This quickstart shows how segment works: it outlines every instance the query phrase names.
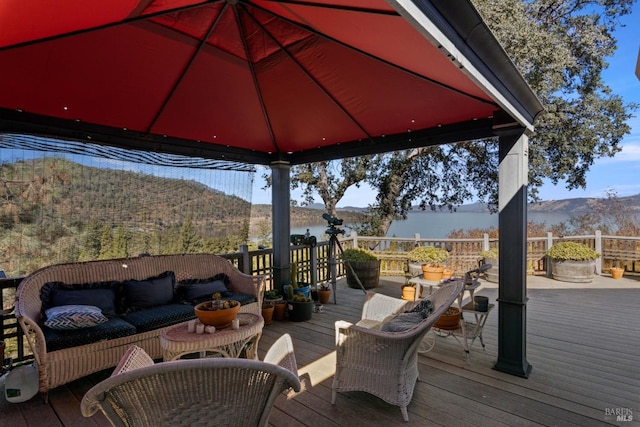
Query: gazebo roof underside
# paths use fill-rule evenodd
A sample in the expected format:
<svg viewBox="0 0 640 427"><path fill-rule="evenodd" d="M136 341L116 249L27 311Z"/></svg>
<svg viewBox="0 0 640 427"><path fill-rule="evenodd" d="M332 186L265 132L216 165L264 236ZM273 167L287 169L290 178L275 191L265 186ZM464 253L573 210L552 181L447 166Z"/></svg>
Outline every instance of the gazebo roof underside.
<svg viewBox="0 0 640 427"><path fill-rule="evenodd" d="M530 127L542 107L469 2L354 0L312 1L261 1L131 0L51 2L47 0L34 0L4 5L0 23L0 131L30 133L132 148L259 164L283 160L296 164L492 136L495 114L508 117L520 127Z"/></svg>

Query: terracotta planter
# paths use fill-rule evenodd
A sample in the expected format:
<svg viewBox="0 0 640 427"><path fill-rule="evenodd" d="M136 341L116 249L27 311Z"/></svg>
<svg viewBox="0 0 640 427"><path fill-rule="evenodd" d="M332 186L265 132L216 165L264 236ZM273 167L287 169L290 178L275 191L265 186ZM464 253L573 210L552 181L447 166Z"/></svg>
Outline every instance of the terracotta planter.
<svg viewBox="0 0 640 427"><path fill-rule="evenodd" d="M434 267L426 264L422 266L423 276L424 279L430 281L438 282L442 279L444 268L443 266Z"/></svg>
<svg viewBox="0 0 640 427"><path fill-rule="evenodd" d="M444 314L443 313L434 324L434 328L443 329L454 329L458 328L460 320L460 309L457 307L450 307Z"/></svg>
<svg viewBox="0 0 640 427"><path fill-rule="evenodd" d="M447 280L452 278L453 272L451 269L444 268L442 275L442 280Z"/></svg>
<svg viewBox="0 0 640 427"><path fill-rule="evenodd" d="M318 302L322 304L325 304L329 302L331 294L331 290L320 290L320 288L317 292L318 298Z"/></svg>
<svg viewBox="0 0 640 427"><path fill-rule="evenodd" d="M556 280L574 283L587 283L592 282L595 274L595 260L587 260L581 261L565 260L563 261L551 259L551 269L552 277Z"/></svg>
<svg viewBox="0 0 640 427"><path fill-rule="evenodd" d="M405 300L410 301L414 301L415 299L416 286L403 286L402 289L402 299Z"/></svg>
<svg viewBox="0 0 640 427"><path fill-rule="evenodd" d="M625 268L615 267L611 267L610 270L611 275L613 279L618 279L622 278L625 270L623 269Z"/></svg>
<svg viewBox="0 0 640 427"><path fill-rule="evenodd" d="M275 308L275 304L271 303L273 304L267 305L268 306L263 305L262 310L262 316L264 319L264 324L269 326L272 322L274 312Z"/></svg>
<svg viewBox="0 0 640 427"><path fill-rule="evenodd" d="M273 318L276 320L285 320L286 310L287 306L287 302L283 300L280 300L275 302L274 307L274 311Z"/></svg>
<svg viewBox="0 0 640 427"><path fill-rule="evenodd" d="M214 310L210 310L212 303L209 301L196 305L194 309L196 315L201 322L206 325L211 325L217 328L223 328L229 326L234 318L235 319L240 309L240 303L236 301L236 305L233 307L225 309Z"/></svg>

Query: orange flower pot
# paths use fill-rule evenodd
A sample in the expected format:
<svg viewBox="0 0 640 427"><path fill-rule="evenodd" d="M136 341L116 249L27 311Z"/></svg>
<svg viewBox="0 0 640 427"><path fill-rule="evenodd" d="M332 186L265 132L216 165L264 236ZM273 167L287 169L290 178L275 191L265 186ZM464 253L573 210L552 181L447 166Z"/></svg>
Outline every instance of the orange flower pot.
<svg viewBox="0 0 640 427"><path fill-rule="evenodd" d="M444 268L443 266L432 267L426 264L422 266L424 280L438 282L442 279Z"/></svg>
<svg viewBox="0 0 640 427"><path fill-rule="evenodd" d="M194 309L196 315L201 322L206 325L211 325L217 328L223 328L229 326L236 317L240 309L240 303L237 301L233 301L237 304L232 307L224 309L211 310L212 303L208 301L196 305Z"/></svg>
<svg viewBox="0 0 640 427"><path fill-rule="evenodd" d="M610 271L612 278L617 279L623 278L624 270L623 268L616 267L612 267L611 266Z"/></svg>

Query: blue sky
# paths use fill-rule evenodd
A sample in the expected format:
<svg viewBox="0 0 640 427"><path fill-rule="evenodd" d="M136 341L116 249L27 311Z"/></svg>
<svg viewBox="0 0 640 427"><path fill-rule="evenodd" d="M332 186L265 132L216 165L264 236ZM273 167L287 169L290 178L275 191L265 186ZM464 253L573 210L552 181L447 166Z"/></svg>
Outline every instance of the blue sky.
<svg viewBox="0 0 640 427"><path fill-rule="evenodd" d="M631 131L621 143L622 151L612 158L596 159L587 176L587 187L583 190L567 190L562 182L555 186L549 183L540 188L539 195L542 200L588 197L603 197L608 190L613 190L620 196L640 194L640 117L640 111L636 111L635 116L628 121ZM626 103L632 102L640 104L640 80L634 75L640 46L640 2L635 3L633 13L620 19L621 23L615 34L618 41L618 48L614 56L609 61L609 68L603 72L603 78L616 94L621 95ZM366 206L374 200L375 194L371 189L362 188L349 190L338 206ZM253 192L252 202L256 204L271 204L271 190L262 190L264 183L260 175L266 170L260 169L256 175ZM301 202L300 193L293 191L291 197ZM321 202L318 197L315 202Z"/></svg>

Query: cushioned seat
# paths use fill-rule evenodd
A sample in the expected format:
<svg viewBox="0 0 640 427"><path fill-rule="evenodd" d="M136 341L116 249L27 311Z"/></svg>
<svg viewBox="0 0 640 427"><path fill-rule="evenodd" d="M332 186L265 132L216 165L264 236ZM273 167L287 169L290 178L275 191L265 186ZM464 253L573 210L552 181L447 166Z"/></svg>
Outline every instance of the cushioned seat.
<svg viewBox="0 0 640 427"><path fill-rule="evenodd" d="M134 335L137 333L135 326L119 318L115 317L110 319L106 322L93 327L70 330L56 330L43 326L42 328L46 343L48 352L89 344L103 340L109 340Z"/></svg>
<svg viewBox="0 0 640 427"><path fill-rule="evenodd" d="M161 328L196 318L195 317L194 307L189 305L174 303L143 309L128 313L122 316L122 319L134 326L138 333L145 332Z"/></svg>

